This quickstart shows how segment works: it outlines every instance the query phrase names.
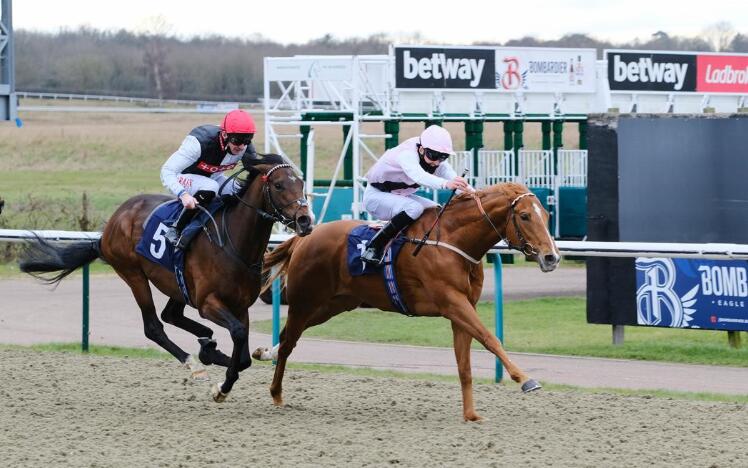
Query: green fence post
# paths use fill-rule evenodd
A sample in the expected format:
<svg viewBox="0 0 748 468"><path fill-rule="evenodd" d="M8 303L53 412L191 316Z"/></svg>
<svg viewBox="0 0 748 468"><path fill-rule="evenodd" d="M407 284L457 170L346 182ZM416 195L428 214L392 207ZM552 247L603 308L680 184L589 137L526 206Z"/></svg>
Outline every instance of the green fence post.
<svg viewBox="0 0 748 468"><path fill-rule="evenodd" d="M579 149L587 149L587 137L588 121L579 121Z"/></svg>
<svg viewBox="0 0 748 468"><path fill-rule="evenodd" d="M300 128L301 137L300 140L300 165L299 167L304 175L306 175L308 152L308 139L311 127L307 125L301 125ZM302 121L304 118L302 116Z"/></svg>
<svg viewBox="0 0 748 468"><path fill-rule="evenodd" d="M353 146L358 142L351 140L345 154L343 167L344 171L343 179L347 180L353 180ZM343 128L343 141L345 142L346 139L351 130L351 126L346 124Z"/></svg>
<svg viewBox="0 0 748 468"><path fill-rule="evenodd" d="M396 147L399 143L399 138L400 122L398 121L389 120L384 122L384 130L385 134L390 134L390 137L385 138L385 150L390 149Z"/></svg>
<svg viewBox="0 0 748 468"><path fill-rule="evenodd" d="M503 345L504 340L503 331L503 289L502 266L502 262L501 255L492 255L494 270L494 279L495 283L494 287L495 315L495 335ZM499 383L503 377L503 366L501 362L498 358L495 358L495 383Z"/></svg>
<svg viewBox="0 0 748 468"><path fill-rule="evenodd" d="M558 174L557 167L557 153L559 148L563 148L563 129L564 121L553 121L553 148L554 174Z"/></svg>
<svg viewBox="0 0 748 468"><path fill-rule="evenodd" d="M541 121L542 145L542 150L550 150L552 146L551 145L551 121Z"/></svg>
<svg viewBox="0 0 748 468"><path fill-rule="evenodd" d="M513 149L513 137L514 121L509 120L503 122L504 132L504 150L509 150Z"/></svg>
<svg viewBox="0 0 748 468"><path fill-rule="evenodd" d="M89 352L89 275L89 265L85 264L82 271L83 276L82 295L82 341L81 343L83 352Z"/></svg>

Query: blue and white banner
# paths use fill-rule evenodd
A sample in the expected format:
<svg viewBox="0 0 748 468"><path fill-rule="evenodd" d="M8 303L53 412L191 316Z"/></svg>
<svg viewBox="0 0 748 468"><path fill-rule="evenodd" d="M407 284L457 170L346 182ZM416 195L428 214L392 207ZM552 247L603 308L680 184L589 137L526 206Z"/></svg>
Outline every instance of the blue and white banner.
<svg viewBox="0 0 748 468"><path fill-rule="evenodd" d="M698 328L722 330L748 330L748 261L656 258L636 258L637 308L637 324L642 325L684 328Z"/></svg>

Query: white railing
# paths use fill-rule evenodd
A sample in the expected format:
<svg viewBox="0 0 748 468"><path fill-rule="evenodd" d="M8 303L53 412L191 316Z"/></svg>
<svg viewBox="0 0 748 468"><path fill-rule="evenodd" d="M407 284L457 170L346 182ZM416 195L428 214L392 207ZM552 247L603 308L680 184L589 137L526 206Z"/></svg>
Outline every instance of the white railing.
<svg viewBox="0 0 748 468"><path fill-rule="evenodd" d="M517 180L517 175L514 153L512 150L484 150L480 149L478 154L479 170L478 174L479 180L478 188L505 182L513 182Z"/></svg>
<svg viewBox="0 0 748 468"><path fill-rule="evenodd" d="M584 241L555 241L561 255L574 256L605 257L662 257L679 258L730 259L748 259L748 244L716 243L660 243L638 242L606 242ZM54 241L70 241L99 239L101 232L60 231L56 230L24 230L0 229L0 242L21 242L34 239L36 234L42 238ZM518 253L501 241L491 249L488 253ZM270 240L270 245L277 245L294 236L290 234L272 234Z"/></svg>
<svg viewBox="0 0 748 468"><path fill-rule="evenodd" d="M529 187L539 187L553 189L555 185L555 177L553 163L553 152L550 150L527 150L521 149L519 152L519 174L520 180Z"/></svg>
<svg viewBox="0 0 748 468"><path fill-rule="evenodd" d="M587 167L588 155L587 150L569 150L559 149L557 153L558 175L558 186L571 187L587 187Z"/></svg>

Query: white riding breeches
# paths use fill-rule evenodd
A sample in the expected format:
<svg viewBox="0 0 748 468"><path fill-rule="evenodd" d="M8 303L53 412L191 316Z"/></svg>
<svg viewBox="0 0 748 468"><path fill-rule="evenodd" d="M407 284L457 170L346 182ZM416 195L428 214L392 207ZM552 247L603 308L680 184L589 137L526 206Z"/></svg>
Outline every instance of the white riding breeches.
<svg viewBox="0 0 748 468"><path fill-rule="evenodd" d="M209 177L196 174L180 174L176 177L179 183L189 194L194 196L198 191L207 190L217 194L220 187L227 178L225 176L218 180ZM221 195L232 194L235 190L235 179L224 185Z"/></svg>
<svg viewBox="0 0 748 468"><path fill-rule="evenodd" d="M364 209L374 216L376 219L387 221L391 219L399 213L404 211L411 219L417 219L423 213L424 209L438 205L434 201L412 194L407 196L381 191L369 184L364 193L363 199Z"/></svg>

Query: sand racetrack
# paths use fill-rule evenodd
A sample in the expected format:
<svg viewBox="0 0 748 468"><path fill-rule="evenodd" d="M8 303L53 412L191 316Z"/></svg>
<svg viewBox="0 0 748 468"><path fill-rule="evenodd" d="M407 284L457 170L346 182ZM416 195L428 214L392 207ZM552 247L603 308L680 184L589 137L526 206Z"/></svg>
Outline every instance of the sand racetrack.
<svg viewBox="0 0 748 468"><path fill-rule="evenodd" d="M208 395L209 383L187 381L188 373L174 361L105 357L4 348L0 352L3 379L0 389L0 449L3 466L386 466L520 466L744 466L748 457L748 405L550 391L522 395L514 386L476 385L476 408L487 420L480 423L462 423L459 384L411 379L368 377L287 369L284 392L287 407L273 407L268 391L272 368L256 365L244 372L226 403L216 405ZM213 366L208 370L214 382L222 379L222 370Z"/></svg>

